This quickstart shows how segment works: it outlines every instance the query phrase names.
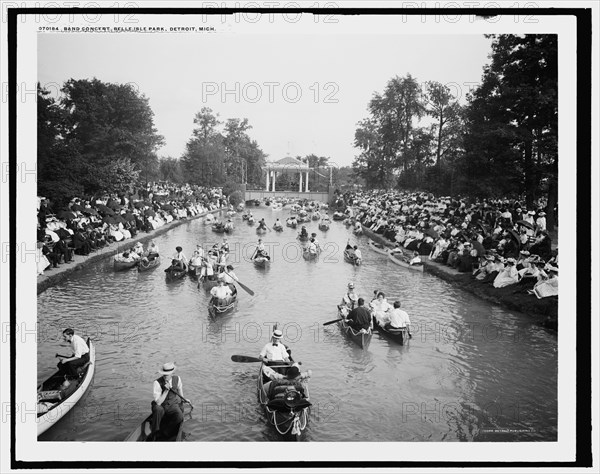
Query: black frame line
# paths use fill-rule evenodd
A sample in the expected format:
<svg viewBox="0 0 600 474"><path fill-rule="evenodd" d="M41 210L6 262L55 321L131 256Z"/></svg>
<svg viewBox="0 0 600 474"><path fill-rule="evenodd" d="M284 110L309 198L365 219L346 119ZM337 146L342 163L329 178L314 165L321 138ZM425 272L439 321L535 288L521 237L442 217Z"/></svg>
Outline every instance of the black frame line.
<svg viewBox="0 0 600 474"><path fill-rule="evenodd" d="M464 467L470 468L485 467L513 468L518 467L592 467L591 430L591 367L587 370L591 356L591 252L591 122L592 8L459 8L455 9L431 8L204 8L8 8L8 42L9 172L9 225L10 325L11 443L10 452L12 469L102 469L211 468L268 468L285 467L308 468L352 468L429 467L433 468ZM16 461L15 410L16 354L16 268L17 128L17 20L19 15L36 14L88 14L210 15L244 13L261 13L268 14L291 13L350 15L472 15L484 17L503 15L575 16L577 25L577 63L576 67L577 103L576 125L577 155L577 265L575 285L577 289L576 348L576 382L577 390L575 462L532 462L406 461L365 461L361 462L339 461L155 461Z"/></svg>

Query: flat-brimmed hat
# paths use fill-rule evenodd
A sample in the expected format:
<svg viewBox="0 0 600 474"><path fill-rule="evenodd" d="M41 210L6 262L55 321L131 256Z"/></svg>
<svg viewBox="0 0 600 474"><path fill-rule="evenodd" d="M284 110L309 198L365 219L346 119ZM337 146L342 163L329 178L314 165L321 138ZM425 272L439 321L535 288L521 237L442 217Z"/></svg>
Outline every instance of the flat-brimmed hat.
<svg viewBox="0 0 600 474"><path fill-rule="evenodd" d="M272 334L272 337L280 339L283 337L283 334L281 330L277 329L275 329Z"/></svg>
<svg viewBox="0 0 600 474"><path fill-rule="evenodd" d="M163 375L170 375L175 371L176 367L174 363L173 362L169 362L164 364L163 363L162 369L157 372Z"/></svg>
<svg viewBox="0 0 600 474"><path fill-rule="evenodd" d="M535 215L535 211L528 211L528 215L533 215L531 216Z"/></svg>
<svg viewBox="0 0 600 474"><path fill-rule="evenodd" d="M543 217L547 214L543 211L542 211L537 214L541 217Z"/></svg>
<svg viewBox="0 0 600 474"><path fill-rule="evenodd" d="M347 286L349 287L347 288L354 288L354 284L353 282L349 282Z"/></svg>

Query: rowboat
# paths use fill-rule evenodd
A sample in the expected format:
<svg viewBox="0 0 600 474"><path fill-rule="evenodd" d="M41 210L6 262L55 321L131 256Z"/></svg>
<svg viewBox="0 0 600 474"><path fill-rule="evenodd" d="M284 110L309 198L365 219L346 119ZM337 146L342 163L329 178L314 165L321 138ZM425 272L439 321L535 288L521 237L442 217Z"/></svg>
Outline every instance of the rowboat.
<svg viewBox="0 0 600 474"><path fill-rule="evenodd" d="M258 235L267 233L267 228L263 227L257 227L256 232Z"/></svg>
<svg viewBox="0 0 600 474"><path fill-rule="evenodd" d="M347 262L357 266L361 264L362 263L362 259L358 258L353 254L349 254L348 250L344 250L344 260Z"/></svg>
<svg viewBox="0 0 600 474"><path fill-rule="evenodd" d="M123 271L128 270L138 265L139 261L135 260L131 262L122 261L118 260L114 260L114 271Z"/></svg>
<svg viewBox="0 0 600 474"><path fill-rule="evenodd" d="M270 260L266 257L263 256L259 256L253 259L254 264L259 267L266 267L270 262Z"/></svg>
<svg viewBox="0 0 600 474"><path fill-rule="evenodd" d="M161 261L160 260L160 256L157 257L151 260L143 260L145 259L140 260L138 267L138 272L145 272L156 268L160 265Z"/></svg>
<svg viewBox="0 0 600 474"><path fill-rule="evenodd" d="M270 392L268 383L271 381L265 374L263 368L264 364L261 364L257 380L258 397L259 401L265 412L268 422L275 427L276 431L285 438L290 439L300 440L303 432L306 428L309 420L311 403L309 399L308 387L303 395L291 385L280 385ZM285 374L288 368L279 366L279 370Z"/></svg>
<svg viewBox="0 0 600 474"><path fill-rule="evenodd" d="M338 324L342 333L348 337L360 347L365 350L367 350L371 341L372 335L372 330L369 328L368 332L358 331L358 332L348 325L343 318ZM338 317L342 317L338 311Z"/></svg>
<svg viewBox="0 0 600 474"><path fill-rule="evenodd" d="M274 231L278 232L282 232L283 230L283 226L279 225L281 226L275 226L274 224L273 229Z"/></svg>
<svg viewBox="0 0 600 474"><path fill-rule="evenodd" d="M234 309L237 301L237 296L233 295L229 303L224 305L219 305L215 303L215 299L211 298L208 305L209 313L214 317L218 316L222 316Z"/></svg>
<svg viewBox="0 0 600 474"><path fill-rule="evenodd" d="M368 245L371 249L372 250L383 255L389 255L389 249L384 246L383 245L378 243L371 240L369 240Z"/></svg>
<svg viewBox="0 0 600 474"><path fill-rule="evenodd" d="M407 262L395 257L390 253L389 256L390 260L396 264L405 268L407 268L416 271L422 272L424 271L424 267L422 263L420 264L411 265Z"/></svg>
<svg viewBox="0 0 600 474"><path fill-rule="evenodd" d="M141 442L148 441L148 437L152 431L152 414L151 414L141 422L127 437L124 441L129 442ZM153 441L182 441L183 437L183 428L184 420L179 425L174 435L165 439L165 438L156 439ZM181 407L185 418L186 413L185 406L189 406L182 403Z"/></svg>
<svg viewBox="0 0 600 474"><path fill-rule="evenodd" d="M404 345L404 342L408 340L408 330L405 328L396 329L394 328L389 328L383 327L379 325L376 318L373 318L374 326L383 336L400 344L400 345Z"/></svg>
<svg viewBox="0 0 600 474"><path fill-rule="evenodd" d="M37 420L37 430L38 436L42 434L68 413L82 397L90 385L94 374L95 360L95 346L88 337L87 342L89 350L90 361L78 369L79 378L75 380L69 380L70 384L68 387L60 388L65 380L63 376L58 376L58 371L45 381L42 384L38 389Z"/></svg>
<svg viewBox="0 0 600 474"><path fill-rule="evenodd" d="M320 231L325 231L329 230L330 227L329 224L325 223L320 223L318 227Z"/></svg>

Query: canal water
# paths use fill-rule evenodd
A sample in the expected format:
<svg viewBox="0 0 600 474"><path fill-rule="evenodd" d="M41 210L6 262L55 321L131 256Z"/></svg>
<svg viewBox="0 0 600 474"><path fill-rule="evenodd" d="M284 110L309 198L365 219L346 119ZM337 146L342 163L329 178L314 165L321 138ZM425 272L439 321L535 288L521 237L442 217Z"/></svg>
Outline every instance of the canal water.
<svg viewBox="0 0 600 474"><path fill-rule="evenodd" d="M54 353L69 350L62 347L61 331L70 326L80 335L92 337L96 346L96 369L92 387L74 409L38 439L60 441L121 441L149 414L153 383L163 362L174 361L183 382L183 393L196 406L184 427L185 441L265 441L281 439L268 423L257 401L256 386L259 364L231 362L232 354L257 356L277 323L284 333L284 341L304 370L313 370L309 385L313 406L305 440L311 441L557 441L557 335L531 323L528 316L506 310L470 295L433 276L400 267L367 248L368 237L354 237L342 223L334 221L329 232L320 232L314 222L306 224L309 232L316 232L324 251L317 262L302 259L296 230L286 227L282 233L270 232L262 237L273 258L269 268L256 268L249 260L259 236L238 214L234 233L228 237L232 251L230 260L240 281L256 293L252 297L239 287L238 307L230 314L215 320L208 313L208 295L190 278L167 283L163 269L179 244L189 258L197 243L206 246L222 242L223 234L216 234L199 219L189 221L156 239L163 256L162 267L146 273L113 271L111 259L87 267L38 296L38 384L55 370ZM355 282L357 291L369 302L374 290L383 290L391 301L398 299L411 318L413 338L404 347L375 333L368 350L364 351L342 335L336 324L322 326L337 317L336 309L349 281ZM365 263L357 268L343 261L343 251L348 237L362 248ZM256 218L264 217L270 226L278 217L284 222L289 210L275 211L263 206L251 208Z"/></svg>

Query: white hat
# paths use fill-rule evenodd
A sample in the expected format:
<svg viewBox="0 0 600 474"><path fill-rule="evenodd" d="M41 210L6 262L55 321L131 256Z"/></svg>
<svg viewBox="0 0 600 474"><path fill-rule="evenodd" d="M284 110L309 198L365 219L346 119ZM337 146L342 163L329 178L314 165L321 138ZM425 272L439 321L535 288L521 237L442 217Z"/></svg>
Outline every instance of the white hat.
<svg viewBox="0 0 600 474"><path fill-rule="evenodd" d="M272 337L275 338L281 339L283 336L282 331L278 329L275 329L273 332Z"/></svg>
<svg viewBox="0 0 600 474"><path fill-rule="evenodd" d="M157 372L164 375L170 375L175 371L176 367L174 363L172 362L168 362L164 364L163 363L162 369Z"/></svg>

